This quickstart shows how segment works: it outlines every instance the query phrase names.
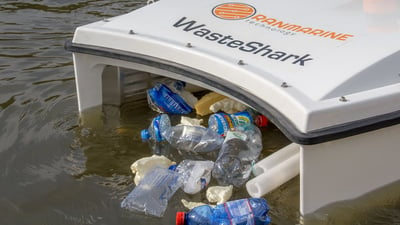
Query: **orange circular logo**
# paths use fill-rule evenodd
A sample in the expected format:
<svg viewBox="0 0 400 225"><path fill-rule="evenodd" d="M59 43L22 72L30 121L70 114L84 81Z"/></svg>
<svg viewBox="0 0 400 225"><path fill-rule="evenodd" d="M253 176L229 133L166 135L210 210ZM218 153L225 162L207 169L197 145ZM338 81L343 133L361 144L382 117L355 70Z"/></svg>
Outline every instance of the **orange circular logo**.
<svg viewBox="0 0 400 225"><path fill-rule="evenodd" d="M219 18L223 19L232 20L236 20L248 18L256 13L256 11L254 7L247 4L239 3L225 3L217 6L212 10L213 15Z"/></svg>

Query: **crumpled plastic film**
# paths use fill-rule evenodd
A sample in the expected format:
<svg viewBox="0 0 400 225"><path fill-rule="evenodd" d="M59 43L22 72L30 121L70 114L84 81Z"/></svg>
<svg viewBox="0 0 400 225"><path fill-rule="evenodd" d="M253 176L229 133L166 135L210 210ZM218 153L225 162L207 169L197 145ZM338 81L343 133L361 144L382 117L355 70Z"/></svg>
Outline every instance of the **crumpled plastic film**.
<svg viewBox="0 0 400 225"><path fill-rule="evenodd" d="M133 163L130 168L131 168L132 173L136 175L135 176L134 181L137 186L139 183L146 175L149 172L155 167L168 168L173 162L166 157L157 155L153 155L150 157L145 157L138 160Z"/></svg>

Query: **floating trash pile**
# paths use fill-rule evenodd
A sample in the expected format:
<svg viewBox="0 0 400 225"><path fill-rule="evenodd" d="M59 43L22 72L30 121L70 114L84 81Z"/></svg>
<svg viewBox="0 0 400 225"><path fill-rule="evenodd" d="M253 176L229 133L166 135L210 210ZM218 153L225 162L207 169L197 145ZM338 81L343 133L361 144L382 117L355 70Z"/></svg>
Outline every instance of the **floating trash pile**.
<svg viewBox="0 0 400 225"><path fill-rule="evenodd" d="M182 81L170 80L162 83L158 83L147 91L148 104L151 109L159 113L151 122L148 128L142 130L141 135L142 140L148 142L153 150L165 145L185 154L200 154L215 153L216 157L212 160L194 160L188 158L176 163L163 155L153 154L138 160L132 164L131 168L136 186L121 203L121 207L132 211L139 212L158 217L162 217L168 205L168 201L172 198L176 191L181 188L184 192L191 195L205 191L208 203L182 201L183 205L188 208L188 212L177 212L175 224L270 224L270 218L268 214L269 208L265 199L261 198L250 198L231 200L233 189L242 187L251 175L253 166L257 160L262 150L262 135L259 127L265 127L269 123L267 118L246 105L215 92L210 92L202 96L199 100L190 92L185 89L186 84ZM202 119L192 118L186 116L193 112L200 116L209 116L206 126ZM181 120L179 124L172 124L170 116L181 115ZM211 179L218 181L218 186L209 186Z"/></svg>

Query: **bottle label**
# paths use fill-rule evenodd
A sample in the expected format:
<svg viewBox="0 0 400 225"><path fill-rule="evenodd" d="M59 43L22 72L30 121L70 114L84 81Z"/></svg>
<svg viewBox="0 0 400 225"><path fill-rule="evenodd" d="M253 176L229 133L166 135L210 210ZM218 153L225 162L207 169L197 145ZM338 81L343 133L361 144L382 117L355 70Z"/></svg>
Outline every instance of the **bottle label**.
<svg viewBox="0 0 400 225"><path fill-rule="evenodd" d="M253 123L253 120L249 112L245 111L241 112L240 112L233 114L234 122L235 122L237 126L241 126L246 125Z"/></svg>
<svg viewBox="0 0 400 225"><path fill-rule="evenodd" d="M218 124L217 133L223 136L224 136L225 132L231 129L235 126L231 118L228 114L222 113L217 113L213 115Z"/></svg>
<svg viewBox="0 0 400 225"><path fill-rule="evenodd" d="M156 141L159 142L163 140L164 140L164 139L161 134L160 127L160 122L161 116L156 116L158 117L154 118L153 123L154 132Z"/></svg>
<svg viewBox="0 0 400 225"><path fill-rule="evenodd" d="M166 85L162 84L157 84L156 86L148 90L148 96L149 102L158 107L161 111L165 113L178 114L189 114L192 110L192 109L184 100L179 94L175 93L169 89Z"/></svg>
<svg viewBox="0 0 400 225"><path fill-rule="evenodd" d="M225 118L226 126L229 130L230 129L234 128L235 126L230 116L226 114L223 114L224 120Z"/></svg>
<svg viewBox="0 0 400 225"><path fill-rule="evenodd" d="M244 222L248 222L245 224L250 225L254 225L255 223L254 219L254 215L248 199L243 199L234 201L226 202L225 204L225 208L227 212L231 222L231 224L244 224Z"/></svg>
<svg viewBox="0 0 400 225"><path fill-rule="evenodd" d="M227 141L235 138L238 139L245 141L246 141L247 135L245 133L238 131L228 131L225 138L224 142L228 142Z"/></svg>

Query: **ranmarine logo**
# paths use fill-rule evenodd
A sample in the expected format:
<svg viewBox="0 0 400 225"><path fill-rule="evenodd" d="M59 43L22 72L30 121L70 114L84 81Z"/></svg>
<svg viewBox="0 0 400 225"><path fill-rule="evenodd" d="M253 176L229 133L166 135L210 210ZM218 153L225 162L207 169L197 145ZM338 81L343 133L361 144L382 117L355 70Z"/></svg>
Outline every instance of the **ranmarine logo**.
<svg viewBox="0 0 400 225"><path fill-rule="evenodd" d="M284 19L272 17L263 14L257 13L256 15L256 9L252 6L247 4L231 2L232 3L225 3L215 6L212 10L212 14L216 17L221 19L230 20L241 20L248 23L256 26L261 27L267 28L271 30L277 30L283 33L288 32L293 34L300 33L311 36L341 41L345 41L355 36L349 33L332 31L317 27L310 26L309 24L297 24L296 21L287 21Z"/></svg>
<svg viewBox="0 0 400 225"><path fill-rule="evenodd" d="M214 16L215 16L222 19L233 20L237 20L244 19L248 18L252 16L256 13L256 9L254 7L247 4L239 3L225 3L217 6L213 8L212 12Z"/></svg>

